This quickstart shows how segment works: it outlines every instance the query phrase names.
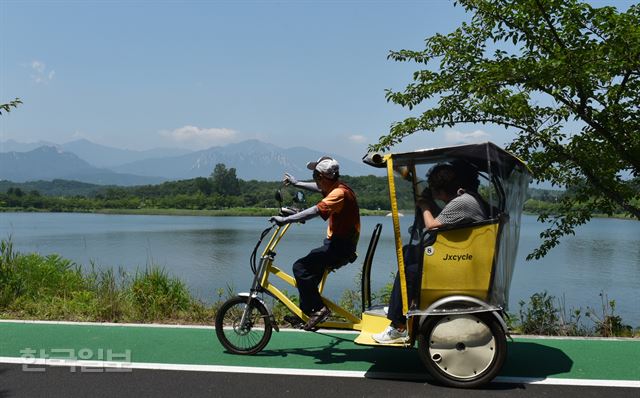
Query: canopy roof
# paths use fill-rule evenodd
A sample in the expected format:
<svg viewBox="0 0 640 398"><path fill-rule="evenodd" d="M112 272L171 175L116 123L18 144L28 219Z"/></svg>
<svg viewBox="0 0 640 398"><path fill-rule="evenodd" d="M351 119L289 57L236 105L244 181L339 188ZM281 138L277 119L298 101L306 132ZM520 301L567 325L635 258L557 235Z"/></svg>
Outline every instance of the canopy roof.
<svg viewBox="0 0 640 398"><path fill-rule="evenodd" d="M399 165L413 163L430 163L455 159L464 159L474 165L480 170L498 174L503 177L508 176L513 169L517 167L520 168L528 174L531 174L525 163L509 152L490 142L476 144L470 144L447 147L427 149L422 149L410 152L400 153L392 153L385 156L377 154L373 155L369 154L363 158L364 162L372 166L381 168L386 166L386 156L390 156L393 160L395 165Z"/></svg>

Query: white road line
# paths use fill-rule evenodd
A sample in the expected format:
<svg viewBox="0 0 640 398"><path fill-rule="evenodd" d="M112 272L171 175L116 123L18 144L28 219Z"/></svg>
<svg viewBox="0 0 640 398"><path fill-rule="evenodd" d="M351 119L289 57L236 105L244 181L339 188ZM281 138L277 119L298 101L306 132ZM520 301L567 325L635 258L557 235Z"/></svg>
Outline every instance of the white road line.
<svg viewBox="0 0 640 398"><path fill-rule="evenodd" d="M640 380L636 381L632 380L613 380L591 379L579 379L543 378L510 377L499 377L494 378L493 382L502 383L527 384L561 385L607 387L617 387L640 388Z"/></svg>
<svg viewBox="0 0 640 398"><path fill-rule="evenodd" d="M26 369L42 366L60 366L76 368L101 368L108 372L113 371L126 372L134 369L214 372L305 376L321 376L355 378L378 378L424 380L425 374L409 373L374 372L360 371L347 371L312 369L270 368L235 366L155 363L123 362L115 362L43 358L0 357L0 363L28 365ZM614 387L640 388L640 381L626 380L569 379L547 378L503 377L498 377L492 381L498 383L560 385Z"/></svg>
<svg viewBox="0 0 640 398"><path fill-rule="evenodd" d="M32 324L55 325L82 326L118 327L133 327L177 329L205 329L214 330L214 326L198 325L164 324L148 323L149 324L135 323L121 323L99 322L86 322L64 321L23 320L0 320L0 323ZM359 331L334 329L319 329L316 331L322 333L341 334L359 334ZM280 328L279 331L296 332L302 332L306 333L307 331L301 329L285 328Z"/></svg>

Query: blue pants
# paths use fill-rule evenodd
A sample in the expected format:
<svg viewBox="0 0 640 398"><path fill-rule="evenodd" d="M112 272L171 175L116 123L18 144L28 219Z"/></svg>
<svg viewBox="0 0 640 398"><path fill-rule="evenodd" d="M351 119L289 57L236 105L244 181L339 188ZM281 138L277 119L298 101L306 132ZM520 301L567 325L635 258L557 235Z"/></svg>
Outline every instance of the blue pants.
<svg viewBox="0 0 640 398"><path fill-rule="evenodd" d="M404 325L406 322L406 315L403 313L400 280L399 274L396 274L393 287L391 292L387 317L395 327L400 324ZM409 304L415 295L415 290L418 277L418 264L405 264L405 272L407 287L407 291Z"/></svg>
<svg viewBox="0 0 640 398"><path fill-rule="evenodd" d="M319 292L318 291L318 286L327 267L335 267L336 265L346 263L349 258L354 254L355 248L352 244L345 241L325 239L323 246L314 249L306 256L297 260L293 266L293 273L296 280L300 298L300 308L307 315L319 310L324 306Z"/></svg>

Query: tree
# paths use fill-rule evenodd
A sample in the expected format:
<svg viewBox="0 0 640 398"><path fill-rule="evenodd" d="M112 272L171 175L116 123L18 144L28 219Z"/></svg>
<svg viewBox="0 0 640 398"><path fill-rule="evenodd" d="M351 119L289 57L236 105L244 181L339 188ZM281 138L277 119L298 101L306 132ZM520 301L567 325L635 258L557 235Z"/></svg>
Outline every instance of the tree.
<svg viewBox="0 0 640 398"><path fill-rule="evenodd" d="M211 174L212 182L212 191L222 195L236 195L240 194L240 186L239 181L236 175L236 169L234 168L227 169L225 165L219 162L215 167L213 173Z"/></svg>
<svg viewBox="0 0 640 398"><path fill-rule="evenodd" d="M15 98L15 99L5 104L0 104L0 116L2 113L2 111L6 112L10 112L12 107L17 109L18 104L22 104L22 102L19 98Z"/></svg>
<svg viewBox="0 0 640 398"><path fill-rule="evenodd" d="M447 35L438 34L426 39L424 51L391 51L388 58L398 61L413 61L428 67L413 73L413 82L402 92L387 91L386 100L410 109L422 105L427 108L419 115L394 124L371 150L386 150L412 133L467 123L501 126L517 133L516 138L506 148L528 163L537 181L548 181L571 192L561 200L559 214L541 214L539 221L552 221L551 226L540 235L544 242L528 258L540 258L559 243L559 237L574 233L574 228L589 221L593 211L609 214L620 208L640 220L639 191L631 179L640 177L640 5L634 5L622 13L611 7L596 8L573 0L459 0L455 2L473 14L472 19Z"/></svg>
<svg viewBox="0 0 640 398"><path fill-rule="evenodd" d="M212 190L212 186L211 182L207 179L203 177L196 177L195 182L197 189L205 195L208 196L211 194Z"/></svg>

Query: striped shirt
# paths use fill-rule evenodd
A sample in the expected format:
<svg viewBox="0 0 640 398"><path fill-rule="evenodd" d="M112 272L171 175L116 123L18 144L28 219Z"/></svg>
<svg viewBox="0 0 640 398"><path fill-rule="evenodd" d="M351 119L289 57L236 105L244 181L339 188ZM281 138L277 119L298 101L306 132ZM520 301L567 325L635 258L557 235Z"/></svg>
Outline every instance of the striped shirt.
<svg viewBox="0 0 640 398"><path fill-rule="evenodd" d="M481 221L487 218L482 206L473 196L467 193L465 193L456 197L446 204L440 213L435 219L444 225L451 225L469 223L476 221Z"/></svg>

